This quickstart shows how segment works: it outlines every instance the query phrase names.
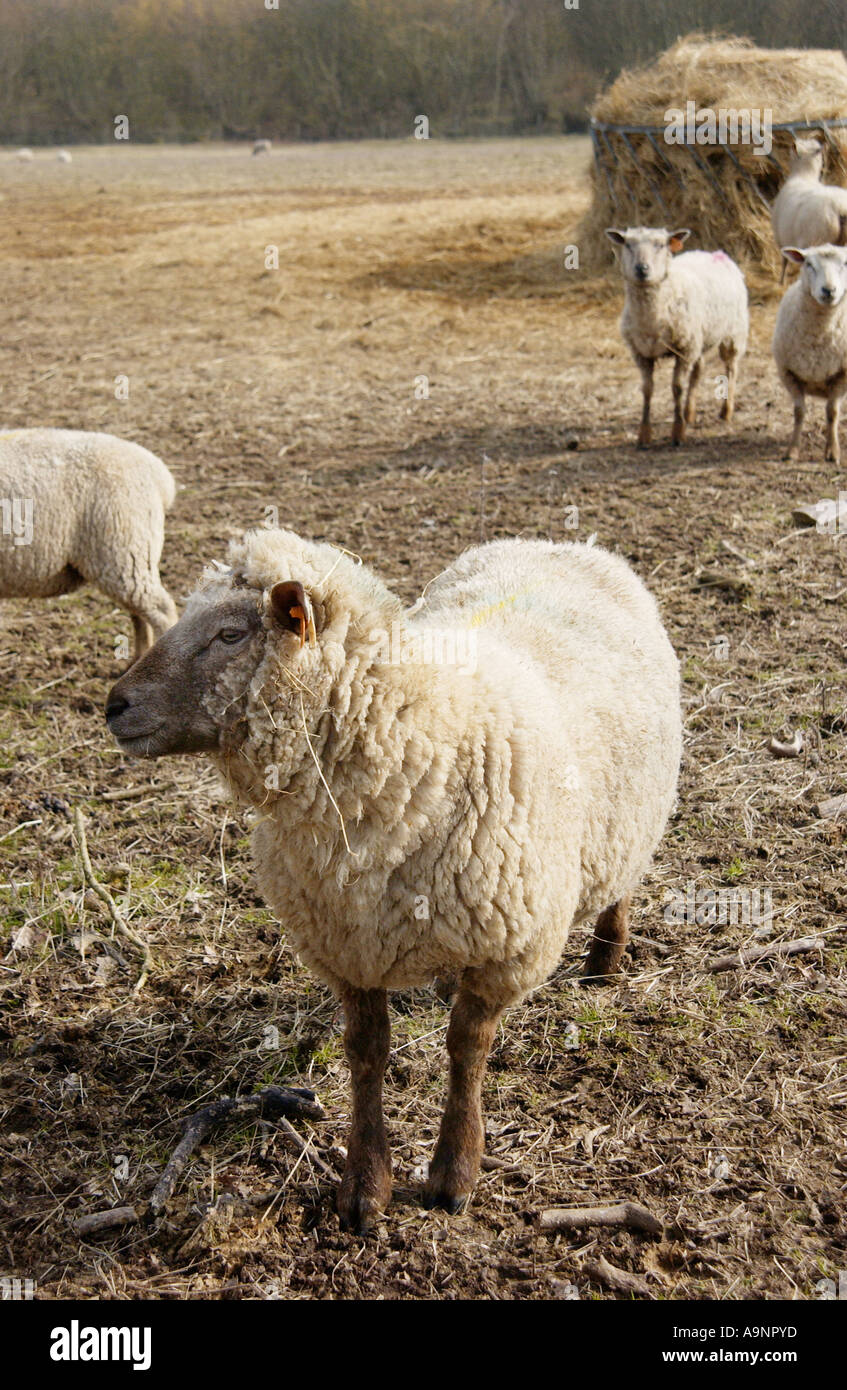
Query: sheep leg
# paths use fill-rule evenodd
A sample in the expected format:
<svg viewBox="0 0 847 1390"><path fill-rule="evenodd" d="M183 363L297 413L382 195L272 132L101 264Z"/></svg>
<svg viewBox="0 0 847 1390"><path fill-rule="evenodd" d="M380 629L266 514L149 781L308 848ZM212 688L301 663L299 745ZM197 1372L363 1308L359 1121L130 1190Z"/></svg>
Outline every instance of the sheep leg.
<svg viewBox="0 0 847 1390"><path fill-rule="evenodd" d="M689 365L686 359L677 356L674 361L672 384L674 407L674 414L671 441L674 446L684 443L686 435L685 417L683 410L683 402L685 379L689 372Z"/></svg>
<svg viewBox="0 0 847 1390"><path fill-rule="evenodd" d="M447 1036L447 1047L450 1060L450 1075L447 1099L438 1141L423 1195L424 1205L429 1208L439 1206L454 1214L464 1206L476 1181L484 1149L484 1130L481 1099L482 1085L488 1056L502 1010L472 992L462 983L451 1013Z"/></svg>
<svg viewBox="0 0 847 1390"><path fill-rule="evenodd" d="M805 412L805 390L801 381L792 373L786 371L783 376L783 381L794 403L794 428L786 459L790 461L796 460L799 456L800 444Z"/></svg>
<svg viewBox="0 0 847 1390"><path fill-rule="evenodd" d="M696 416L696 395L703 368L703 358L701 357L695 362L689 379L684 414L686 424L693 424Z"/></svg>
<svg viewBox="0 0 847 1390"><path fill-rule="evenodd" d="M631 898L628 894L603 911L598 917L585 968L583 983L604 983L606 978L619 972L624 951L629 938L629 911L631 904Z"/></svg>
<svg viewBox="0 0 847 1390"><path fill-rule="evenodd" d="M720 420L730 421L734 413L736 387L738 367L738 353L732 346L722 347L720 349L720 353L727 372L727 394L720 411Z"/></svg>
<svg viewBox="0 0 847 1390"><path fill-rule="evenodd" d="M846 382L844 373L840 373L838 377L833 381L828 382L829 390L826 406L826 438L825 461L840 462L839 430L839 419L842 396L844 392Z"/></svg>
<svg viewBox="0 0 847 1390"><path fill-rule="evenodd" d="M153 632L149 622L139 614L131 614L134 632L134 661L136 661L148 651L153 644L154 640Z"/></svg>
<svg viewBox="0 0 847 1390"><path fill-rule="evenodd" d="M353 1104L346 1167L336 1201L342 1228L362 1233L386 1207L391 1197L392 1181L390 1151L383 1118L382 1101L383 1077L389 1054L390 1034L386 992L382 990L360 990L344 986L341 993L345 1016L345 1050L351 1070Z"/></svg>
<svg viewBox="0 0 847 1390"><path fill-rule="evenodd" d="M653 389L654 368L655 364L653 359L638 356L636 360L641 374L643 401L642 415L638 438L638 447L642 448L647 447L651 444L652 436L650 421L650 414Z"/></svg>

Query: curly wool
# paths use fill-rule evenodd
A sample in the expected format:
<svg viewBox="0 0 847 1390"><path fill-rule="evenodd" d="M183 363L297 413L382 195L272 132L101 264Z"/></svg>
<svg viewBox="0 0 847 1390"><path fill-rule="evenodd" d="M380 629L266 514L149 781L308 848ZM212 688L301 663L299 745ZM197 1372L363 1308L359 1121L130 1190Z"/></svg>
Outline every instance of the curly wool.
<svg viewBox="0 0 847 1390"><path fill-rule="evenodd" d="M737 265L725 253L698 251L682 252L671 260L666 277L659 284L635 287L628 283L624 308L620 322L622 336L634 355L652 359L672 355L687 361L697 361L703 354L724 344L731 344L740 355L745 353L749 330L747 291L743 276Z"/></svg>
<svg viewBox="0 0 847 1390"><path fill-rule="evenodd" d="M266 618L245 685L244 669L201 698L227 732L216 762L237 797L257 810L253 847L261 889L308 966L333 986L343 981L361 989L410 987L443 972L475 971L474 990L500 1003L513 1001L544 980L556 965L571 926L617 900L635 885L650 861L674 800L681 745L678 664L650 595L623 559L595 547L503 540L468 552L425 590L425 601L408 614L374 574L330 546L311 544L286 531L257 531L231 550L229 574L209 572L190 604L213 604L244 588L256 590ZM319 636L313 647L274 626L266 592L283 579L300 581L314 606ZM446 631L475 659L463 664L425 659Z"/></svg>

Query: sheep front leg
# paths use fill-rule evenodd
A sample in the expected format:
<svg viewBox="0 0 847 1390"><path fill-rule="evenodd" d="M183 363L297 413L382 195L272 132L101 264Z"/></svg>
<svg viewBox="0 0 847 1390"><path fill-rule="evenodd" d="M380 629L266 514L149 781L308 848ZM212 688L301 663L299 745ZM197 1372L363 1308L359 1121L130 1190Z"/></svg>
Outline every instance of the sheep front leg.
<svg viewBox="0 0 847 1390"><path fill-rule="evenodd" d="M653 389L654 368L655 364L653 359L638 356L636 360L641 374L643 403L642 415L638 438L638 447L642 448L647 447L651 444L652 436L650 418L651 404Z"/></svg>
<svg viewBox="0 0 847 1390"><path fill-rule="evenodd" d="M695 362L689 379L684 414L686 424L690 425L695 422L696 412L696 395L703 368L703 358L701 357Z"/></svg>
<svg viewBox="0 0 847 1390"><path fill-rule="evenodd" d="M683 401L685 386L685 380L689 373L689 364L687 360L677 356L674 361L672 384L674 407L674 414L671 441L674 446L684 443L686 435L685 415L683 409Z"/></svg>
<svg viewBox="0 0 847 1390"><path fill-rule="evenodd" d="M839 421L841 402L847 383L844 372L837 379L828 383L829 389L826 406L826 436L825 461L840 462L839 428Z"/></svg>
<svg viewBox="0 0 847 1390"><path fill-rule="evenodd" d="M447 1047L450 1060L450 1076L447 1100L438 1141L423 1196L424 1205L429 1208L439 1206L454 1214L462 1209L470 1194L477 1178L484 1148L484 1130L481 1099L482 1085L488 1056L502 1009L491 1005L462 984L451 1013L447 1036Z"/></svg>
<svg viewBox="0 0 847 1390"><path fill-rule="evenodd" d="M792 461L798 459L805 412L805 389L803 384L792 372L784 372L783 381L794 404L794 428L786 459Z"/></svg>
<svg viewBox="0 0 847 1390"><path fill-rule="evenodd" d="M629 936L629 911L632 898L627 895L601 913L598 917L587 960L583 980L583 984L605 983L608 977L618 973Z"/></svg>
<svg viewBox="0 0 847 1390"><path fill-rule="evenodd" d="M336 1202L342 1228L363 1233L388 1204L392 1189L391 1159L382 1110L382 1085L389 1053L390 1035L386 992L382 990L360 990L345 986L341 992L345 1016L345 1050L351 1070L352 1090L352 1114L346 1166Z"/></svg>

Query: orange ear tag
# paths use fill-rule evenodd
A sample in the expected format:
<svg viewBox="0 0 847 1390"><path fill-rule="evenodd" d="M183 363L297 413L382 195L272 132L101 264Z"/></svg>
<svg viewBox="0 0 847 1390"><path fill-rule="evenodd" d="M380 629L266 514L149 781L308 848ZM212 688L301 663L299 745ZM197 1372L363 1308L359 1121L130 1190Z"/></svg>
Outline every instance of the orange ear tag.
<svg viewBox="0 0 847 1390"><path fill-rule="evenodd" d="M307 629L306 616L302 607L298 605L294 605L289 611L291 616L297 619L299 623L299 640L301 649L305 646L306 632Z"/></svg>

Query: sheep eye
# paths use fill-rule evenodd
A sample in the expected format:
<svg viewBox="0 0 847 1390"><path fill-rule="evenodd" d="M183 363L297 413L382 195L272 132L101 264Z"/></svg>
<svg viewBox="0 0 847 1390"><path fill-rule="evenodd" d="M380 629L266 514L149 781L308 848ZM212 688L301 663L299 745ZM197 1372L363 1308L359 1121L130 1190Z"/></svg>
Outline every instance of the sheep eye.
<svg viewBox="0 0 847 1390"><path fill-rule="evenodd" d="M220 631L217 635L219 640L227 644L231 645L240 641L246 634L243 630L239 629L227 628Z"/></svg>

